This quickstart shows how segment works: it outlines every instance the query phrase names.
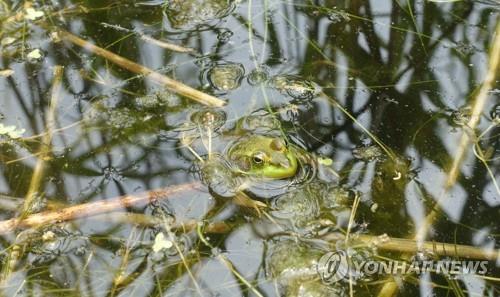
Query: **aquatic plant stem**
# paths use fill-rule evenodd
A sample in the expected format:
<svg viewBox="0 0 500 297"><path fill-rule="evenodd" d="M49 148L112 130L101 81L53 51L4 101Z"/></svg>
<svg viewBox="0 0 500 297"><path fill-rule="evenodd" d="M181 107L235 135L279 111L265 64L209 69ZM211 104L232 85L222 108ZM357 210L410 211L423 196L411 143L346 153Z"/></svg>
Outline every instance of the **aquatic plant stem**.
<svg viewBox="0 0 500 297"><path fill-rule="evenodd" d="M18 218L12 219L16 222L23 221L24 218L31 214L33 207L43 196L38 193L42 187L42 182L46 165L46 158L50 158L52 142L53 131L55 127L56 108L59 100L62 86L62 78L64 70L63 66L55 66L54 70L50 102L45 121L46 123L46 132L41 140L39 158L35 166L28 190L23 203L21 212ZM0 282L2 283L9 278L11 273L17 264L18 259L21 255L21 249L18 245L18 238L16 238L11 249L8 250L7 260L3 266L1 271ZM17 226L13 226L14 230Z"/></svg>
<svg viewBox="0 0 500 297"><path fill-rule="evenodd" d="M236 269L233 264L226 256L221 253L218 253L217 256L218 260L230 270L236 278L242 282L248 289L252 291L255 295L259 297L263 297L263 296L259 291L258 289L254 287L251 283L244 278L244 276L239 273ZM204 244L213 250L215 250L215 247L211 245L205 237L203 233L202 226L202 224L198 224L197 227L197 233L200 239L203 243Z"/></svg>
<svg viewBox="0 0 500 297"><path fill-rule="evenodd" d="M493 88L500 64L500 22L497 22L495 36L490 54L490 59L488 71L476 97L475 98L472 108L471 118L467 124L467 130L463 131L455 157L448 173L443 192L437 201L435 206L430 214L425 219L422 225L417 232L415 238L418 240L425 240L428 231L440 212L439 204L447 197L446 195L449 190L455 183L459 175L462 163L470 147L473 140L467 131L469 130L474 131L478 124L489 96L489 91Z"/></svg>
<svg viewBox="0 0 500 297"><path fill-rule="evenodd" d="M29 215L34 204L36 204L38 199L43 197L38 193L41 189L42 181L46 165L46 159L50 158L52 143L53 131L55 127L56 110L61 92L62 88L62 77L65 69L61 66L54 66L53 78L50 103L48 109L46 117L46 132L41 140L40 151L37 162L35 166L30 184L25 199L22 209L21 216L22 217Z"/></svg>
<svg viewBox="0 0 500 297"><path fill-rule="evenodd" d="M495 80L499 70L500 60L500 22L499 20L495 33L495 37L490 55L489 69L475 99L472 109L471 117L467 125L469 129L474 130L478 124L489 96L489 91L495 86ZM471 138L468 133L464 130L461 137L459 146L448 176L446 183L446 190L453 186L459 174L461 165L470 147L471 142Z"/></svg>
<svg viewBox="0 0 500 297"><path fill-rule="evenodd" d="M350 239L349 235L350 236L351 229L354 224L354 220L356 215L357 209L359 205L360 200L360 196L359 193L356 193L355 197L351 211L347 228L345 236L345 240L346 244L349 240Z"/></svg>
<svg viewBox="0 0 500 297"><path fill-rule="evenodd" d="M471 136L464 130L462 134L456 154L447 176L442 194L438 198L432 211L427 215L422 224L414 235L414 239L422 246L433 223L438 217L440 213L440 204L447 196L448 191L455 183L459 175L462 164L472 142ZM484 80L475 98L472 108L471 117L467 124L468 131L474 131L478 124L484 108L489 98L489 91L493 88L500 64L500 20L496 27L495 34L489 56L490 57L488 70ZM394 296L398 290L398 285L392 280L384 284L377 297L387 297Z"/></svg>
<svg viewBox="0 0 500 297"><path fill-rule="evenodd" d="M109 294L110 297L114 297L120 293L120 288L132 282L135 279L130 275L126 275L126 271L130 260L131 247L134 241L138 241L134 238L135 236L136 228L134 227L131 231L124 247L122 248L124 249L120 264L115 273L115 275L113 278L113 284ZM136 237L139 238L139 236Z"/></svg>
<svg viewBox="0 0 500 297"><path fill-rule="evenodd" d="M336 107L341 110L341 112L345 114L348 117L359 127L387 154L389 158L393 159L392 160L396 159L396 156L392 150L388 147L381 141L371 132L366 128L348 111L336 100L325 93L321 91L321 96L327 99L327 100L332 106Z"/></svg>
<svg viewBox="0 0 500 297"><path fill-rule="evenodd" d="M184 53L194 53L194 49L185 47L159 40L153 38L147 35L143 34L139 34L139 37L143 40L163 48L173 51Z"/></svg>
<svg viewBox="0 0 500 297"><path fill-rule="evenodd" d="M154 81L163 85L170 90L178 94L189 98L205 105L216 107L222 107L227 103L220 99L195 89L161 74L149 68L134 62L91 43L72 34L66 31L61 30L57 32L60 39L68 41L106 59L134 73L143 75L153 80Z"/></svg>
<svg viewBox="0 0 500 297"><path fill-rule="evenodd" d="M171 226L169 221L166 217L166 213L163 213L162 222L163 220L163 229L167 232L169 240L175 248L185 268L187 273L194 285L197 293L200 297L204 296L202 292L201 288L195 276L191 270L190 266L184 254L184 252L178 244L176 238L175 234L171 231Z"/></svg>

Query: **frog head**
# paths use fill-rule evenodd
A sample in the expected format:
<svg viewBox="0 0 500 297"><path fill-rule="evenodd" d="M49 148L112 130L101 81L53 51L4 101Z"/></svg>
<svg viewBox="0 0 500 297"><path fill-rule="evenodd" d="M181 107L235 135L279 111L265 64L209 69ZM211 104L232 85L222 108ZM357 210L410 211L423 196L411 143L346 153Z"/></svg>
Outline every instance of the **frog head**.
<svg viewBox="0 0 500 297"><path fill-rule="evenodd" d="M283 179L291 177L296 174L298 167L298 160L292 148L288 147L283 139L278 137L272 137L257 135L248 137L241 139L231 146L228 152L228 158L238 172L242 174L251 176L275 179Z"/></svg>

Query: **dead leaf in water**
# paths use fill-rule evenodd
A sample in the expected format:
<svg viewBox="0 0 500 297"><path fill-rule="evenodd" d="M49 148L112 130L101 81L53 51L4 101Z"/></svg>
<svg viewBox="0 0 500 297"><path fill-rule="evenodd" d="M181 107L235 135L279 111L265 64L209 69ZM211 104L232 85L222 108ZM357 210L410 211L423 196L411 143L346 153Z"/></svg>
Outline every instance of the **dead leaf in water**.
<svg viewBox="0 0 500 297"><path fill-rule="evenodd" d="M4 70L0 70L0 77L8 77L12 75L13 73L14 75L14 71L11 69L2 69Z"/></svg>

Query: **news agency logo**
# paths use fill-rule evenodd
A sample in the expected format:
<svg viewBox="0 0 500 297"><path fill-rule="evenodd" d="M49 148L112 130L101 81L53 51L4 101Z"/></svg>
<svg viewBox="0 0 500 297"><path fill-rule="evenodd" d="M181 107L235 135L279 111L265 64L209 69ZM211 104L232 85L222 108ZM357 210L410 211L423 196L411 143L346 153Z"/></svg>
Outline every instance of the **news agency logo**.
<svg viewBox="0 0 500 297"><path fill-rule="evenodd" d="M349 278L349 276L358 277L363 275L367 276L377 274L393 275L402 274L415 274L419 275L423 273L430 272L447 275L473 274L480 275L485 275L488 271L488 261L459 261L453 260L425 261L414 261L410 262L394 260L390 261L376 261L372 260L360 261L355 261L347 256L346 252L342 250L325 253L318 261L316 266L317 272L325 284L331 284Z"/></svg>
<svg viewBox="0 0 500 297"><path fill-rule="evenodd" d="M323 255L319 260L317 264L317 270L323 282L327 284L331 284L335 282L339 281L347 277L349 272L349 268L347 256L345 251L340 250L333 252L329 252Z"/></svg>

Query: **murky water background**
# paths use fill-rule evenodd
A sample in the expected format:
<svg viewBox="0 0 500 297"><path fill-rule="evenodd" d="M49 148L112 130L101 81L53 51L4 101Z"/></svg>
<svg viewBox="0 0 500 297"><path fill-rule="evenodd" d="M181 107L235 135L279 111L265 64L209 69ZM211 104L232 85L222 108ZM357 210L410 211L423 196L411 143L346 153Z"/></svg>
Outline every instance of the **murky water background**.
<svg viewBox="0 0 500 297"><path fill-rule="evenodd" d="M200 181L195 157L186 146L186 137L206 137L206 122L197 122L193 114L209 110L217 115L213 134L220 135L233 129L240 118L257 114L256 128L282 131L293 144L331 160L338 175L335 197L346 197L347 204L339 208L334 202L335 226L303 228L302 224L318 217L325 206L307 204L308 194L295 195L288 218L304 214L284 227L286 235L272 235L279 230L269 216L257 214L217 196L202 185L144 205L121 207L118 212L2 233L2 294L13 296L226 296L349 296L348 282L318 289L289 287L278 278L291 257L291 267L325 251L300 242L317 239L320 233L345 231L354 193L362 198L351 233L411 238L441 197L439 212L426 240L469 245L488 250L498 248L500 192L499 83L494 79L477 128L467 127L477 93L490 67L492 42L499 20L500 3L494 0L445 2L417 1L289 1L157 0L153 1L0 1L0 192L2 221L38 212ZM452 296L498 296L498 266L490 260L488 275L496 281L472 276L446 277L428 274L399 280L399 296ZM227 102L223 108L209 108L172 92L149 78L129 71L53 33L63 29L87 41ZM455 183L444 190L463 133L476 140L476 155L470 143ZM227 228L215 233L165 228L166 221L225 223ZM387 277L356 279L354 296L377 296ZM52 97L55 65L64 66L57 101ZM288 205L289 200L273 201L260 189L252 197L270 205ZM271 111L282 130L275 127L263 116ZM199 155L206 156L206 145L193 146ZM163 43L178 45L186 52L175 52ZM361 127L374 134L387 149L382 148ZM398 258L401 254L380 252L383 256ZM215 138L213 149L226 147ZM36 203L26 206L28 195ZM332 104L332 97L345 111Z"/></svg>

